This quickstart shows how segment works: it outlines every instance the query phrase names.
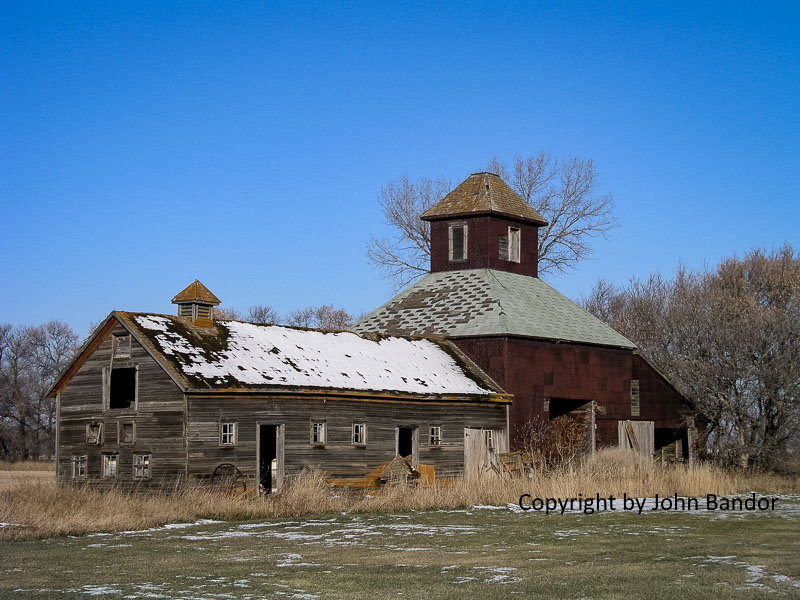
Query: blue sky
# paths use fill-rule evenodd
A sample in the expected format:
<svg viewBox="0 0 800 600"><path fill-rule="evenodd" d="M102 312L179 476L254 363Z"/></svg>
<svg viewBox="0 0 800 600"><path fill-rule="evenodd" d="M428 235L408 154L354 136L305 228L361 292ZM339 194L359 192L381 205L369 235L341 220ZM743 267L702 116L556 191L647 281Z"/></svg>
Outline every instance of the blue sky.
<svg viewBox="0 0 800 600"><path fill-rule="evenodd" d="M545 279L572 298L587 293L599 275L617 283L655 271L671 273L680 262L695 267L756 247L800 246L800 15L794 3L598 3L590 2L394 3L152 3L8 2L0 8L0 231L1 270L0 323L37 324L54 318L66 321L82 334L113 309L172 313L171 296L197 277L233 308L269 303L282 313L307 305L329 303L357 313L377 307L392 295L391 286L364 257L369 237L386 234L377 200L381 186L397 176L447 178L455 184L496 156L506 160L544 150L556 157L592 157L601 176L601 190L613 193L619 226L575 272Z"/></svg>

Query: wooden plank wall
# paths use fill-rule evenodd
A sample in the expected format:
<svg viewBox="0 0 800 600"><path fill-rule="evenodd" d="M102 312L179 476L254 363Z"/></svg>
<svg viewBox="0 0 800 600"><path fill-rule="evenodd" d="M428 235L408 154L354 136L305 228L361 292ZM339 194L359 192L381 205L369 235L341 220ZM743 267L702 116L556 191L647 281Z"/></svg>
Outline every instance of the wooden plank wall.
<svg viewBox="0 0 800 600"><path fill-rule="evenodd" d="M70 482L72 473L71 460L73 455L87 455L88 481L99 487L139 487L149 489L169 488L184 479L186 456L184 437L184 399L182 393L162 369L142 347L133 339L130 358L114 358L114 367L138 367L138 403L135 409L105 409L103 405L103 367L110 367L112 363L112 338L114 333L125 333L124 329L118 323L107 334L60 393L57 478L60 483ZM133 480L133 453L151 454L152 477L148 480ZM118 453L118 474L116 478L101 478L102 453ZM104 440L102 445L88 445L86 439L86 423L97 421L104 423ZM119 445L117 425L121 422L135 422L135 442L131 445Z"/></svg>
<svg viewBox="0 0 800 600"><path fill-rule="evenodd" d="M315 468L325 473L327 477L343 481L363 478L396 455L396 427L419 427L419 464L435 465L436 477L459 475L464 471L464 427L482 427L506 431L506 405L471 405L450 404L369 402L326 398L224 397L188 396L189 480L206 479L220 463L233 463L254 482L257 475L257 425L284 424L285 474L291 476L301 473L304 468ZM223 421L237 421L239 442L233 447L219 446L219 424ZM310 444L310 424L314 421L325 421L327 425L327 442L323 447ZM351 442L352 426L354 422L367 424L366 446L354 446ZM432 424L442 426L442 447L431 447L429 443L429 428Z"/></svg>

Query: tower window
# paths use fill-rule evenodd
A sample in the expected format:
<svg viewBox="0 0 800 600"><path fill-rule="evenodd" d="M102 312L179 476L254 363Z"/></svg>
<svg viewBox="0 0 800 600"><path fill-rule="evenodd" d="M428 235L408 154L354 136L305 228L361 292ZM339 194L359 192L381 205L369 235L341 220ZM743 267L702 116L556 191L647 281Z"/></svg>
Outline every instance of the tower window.
<svg viewBox="0 0 800 600"><path fill-rule="evenodd" d="M467 228L466 223L461 222L459 223L451 223L449 226L449 260L453 262L462 261L466 260L467 256Z"/></svg>
<svg viewBox="0 0 800 600"><path fill-rule="evenodd" d="M499 239L499 255L500 259L519 263L520 261L521 233L519 228L508 227L508 236L501 236Z"/></svg>

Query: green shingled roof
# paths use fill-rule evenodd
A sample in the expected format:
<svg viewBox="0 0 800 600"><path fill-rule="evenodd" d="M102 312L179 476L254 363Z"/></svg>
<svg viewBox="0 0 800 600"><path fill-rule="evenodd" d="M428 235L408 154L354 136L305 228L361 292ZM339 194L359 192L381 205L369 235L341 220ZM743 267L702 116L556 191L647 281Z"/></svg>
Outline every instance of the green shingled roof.
<svg viewBox="0 0 800 600"><path fill-rule="evenodd" d="M538 278L490 269L475 269L431 273L358 322L352 329L360 333L374 331L397 335L420 335L443 334L451 336L512 335L629 348L636 347L633 343L550 286Z"/></svg>

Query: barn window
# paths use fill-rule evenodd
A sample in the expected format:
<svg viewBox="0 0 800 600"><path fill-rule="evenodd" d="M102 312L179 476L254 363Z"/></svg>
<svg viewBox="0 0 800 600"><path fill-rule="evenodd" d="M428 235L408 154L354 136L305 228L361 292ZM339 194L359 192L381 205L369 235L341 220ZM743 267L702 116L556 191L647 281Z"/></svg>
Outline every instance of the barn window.
<svg viewBox="0 0 800 600"><path fill-rule="evenodd" d="M495 449L494 430L485 430L484 432L485 444L487 449Z"/></svg>
<svg viewBox="0 0 800 600"><path fill-rule="evenodd" d="M311 443L318 445L324 445L326 442L326 424L323 420L322 422L311 422Z"/></svg>
<svg viewBox="0 0 800 600"><path fill-rule="evenodd" d="M129 334L113 335L113 354L115 358L120 357L130 357L131 353L131 337Z"/></svg>
<svg viewBox="0 0 800 600"><path fill-rule="evenodd" d="M127 409L135 407L137 392L137 371L136 367L127 367L123 368L112 368L108 380L108 407L111 409Z"/></svg>
<svg viewBox="0 0 800 600"><path fill-rule="evenodd" d="M454 262L467 260L467 228L466 223L461 222L459 223L451 223L449 226L449 260Z"/></svg>
<svg viewBox="0 0 800 600"><path fill-rule="evenodd" d="M234 446L237 442L237 424L234 422L224 422L220 424L220 445L225 446Z"/></svg>
<svg viewBox="0 0 800 600"><path fill-rule="evenodd" d="M118 468L118 454L102 454L102 476L108 478L113 478L117 476Z"/></svg>
<svg viewBox="0 0 800 600"><path fill-rule="evenodd" d="M124 422L118 424L118 443L122 445L130 445L134 443L135 437L135 424L132 422Z"/></svg>
<svg viewBox="0 0 800 600"><path fill-rule="evenodd" d="M440 447L442 444L441 430L441 426L431 426L429 433L429 445L433 447Z"/></svg>
<svg viewBox="0 0 800 600"><path fill-rule="evenodd" d="M103 423L98 421L87 423L86 428L86 442L90 445L102 445L103 439Z"/></svg>
<svg viewBox="0 0 800 600"><path fill-rule="evenodd" d="M87 455L72 455L72 478L77 479L85 479L87 476Z"/></svg>
<svg viewBox="0 0 800 600"><path fill-rule="evenodd" d="M366 446L366 423L353 423L352 428L352 444L360 446Z"/></svg>
<svg viewBox="0 0 800 600"><path fill-rule="evenodd" d="M499 255L500 259L515 262L520 262L521 233L519 228L508 227L508 236L501 236L499 239Z"/></svg>
<svg viewBox="0 0 800 600"><path fill-rule="evenodd" d="M145 479L151 477L151 471L150 466L151 458L151 454L133 454L133 477L137 479Z"/></svg>
<svg viewBox="0 0 800 600"><path fill-rule="evenodd" d="M631 380L630 386L631 406L631 416L640 416L640 407L639 380Z"/></svg>

